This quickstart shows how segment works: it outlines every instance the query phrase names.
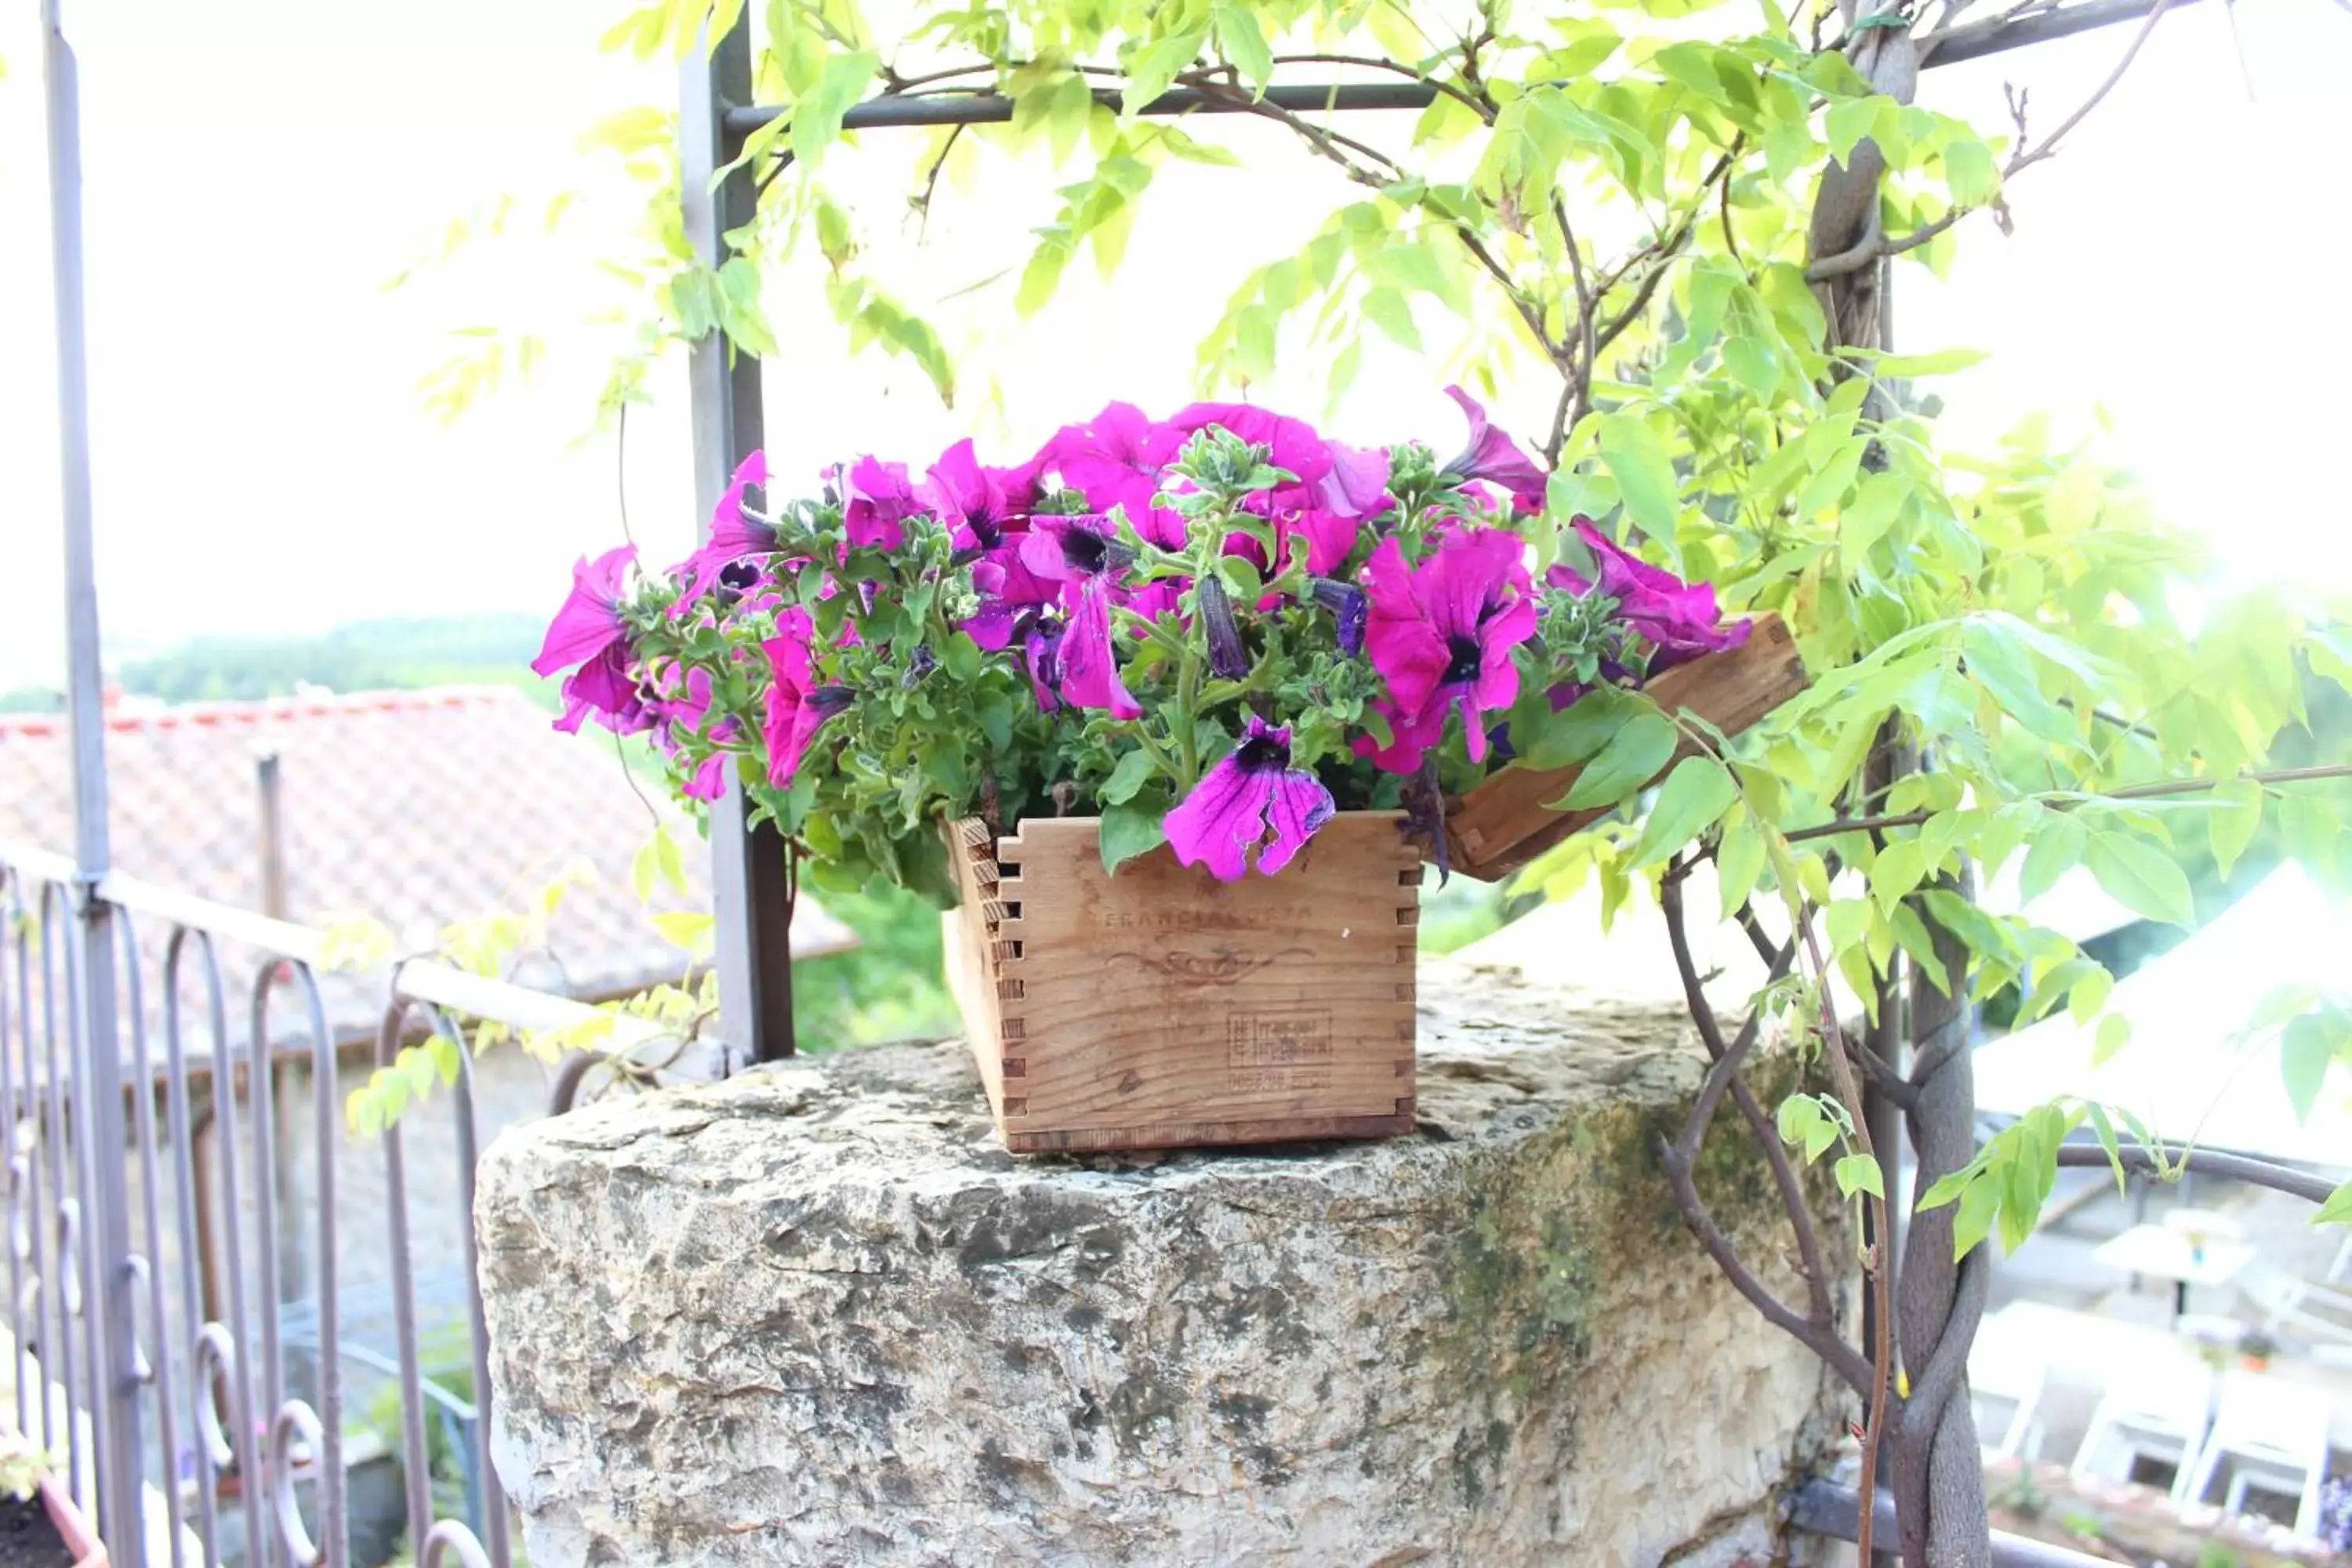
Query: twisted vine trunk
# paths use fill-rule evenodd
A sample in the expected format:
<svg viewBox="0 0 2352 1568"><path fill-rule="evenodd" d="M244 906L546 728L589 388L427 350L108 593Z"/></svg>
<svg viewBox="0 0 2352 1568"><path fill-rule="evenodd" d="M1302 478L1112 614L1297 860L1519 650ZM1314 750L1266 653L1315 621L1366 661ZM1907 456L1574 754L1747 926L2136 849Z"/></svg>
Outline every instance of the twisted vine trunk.
<svg viewBox="0 0 2352 1568"><path fill-rule="evenodd" d="M1890 1468L1904 1562L1927 1568L1990 1568L1991 1555L1979 1450L1964 1364L1984 1303L1990 1263L1981 1247L1963 1266L1953 1258L1954 1206L1912 1212L1897 1276L1896 1326L1914 1394L1890 1432ZM1916 1098L1906 1121L1917 1163L1916 1192L1923 1192L1944 1174L1965 1165L1973 1155L1974 1090L1970 1045L1976 1020L1965 989L1969 954L1965 945L1919 908L1953 989L1948 998L1914 967L1910 995ZM1962 1359L1958 1374L1931 1387L1928 1366L1954 1335L1947 1353ZM1967 888L1946 879L1942 888L1966 895Z"/></svg>
<svg viewBox="0 0 2352 1568"><path fill-rule="evenodd" d="M1964 1364L1983 1304L1990 1267L1980 1249L1964 1268L1953 1257L1953 1209L1912 1212L1900 1232L1895 1279L1897 1352L1913 1390L1883 1434L1884 1465L1895 1501L1901 1560L1914 1568L1990 1568L1991 1554L1979 1449ZM1964 945L1914 900L1953 989L1946 997L1914 966L1908 1005L1915 1093L1906 1121L1917 1163L1914 1196L1973 1156L1974 1089L1969 1046L1975 1017L1965 991L1969 956ZM1879 194L1886 160L1874 142L1864 139L1843 163L1831 163L1817 191L1809 227L1810 258L1816 263L1873 251L1884 240ZM1906 26L1872 26L1874 17L1897 14L1897 0L1841 0L1840 9L1853 38L1852 62L1875 90L1907 105L1916 94L1919 54ZM1831 346L1888 347L1885 261L1874 258L1817 282ZM1864 407L1867 417L1885 420L1896 411L1884 388L1874 386ZM1906 1199L1888 1171L1890 1206ZM1944 1374L1930 1373L1941 1350Z"/></svg>

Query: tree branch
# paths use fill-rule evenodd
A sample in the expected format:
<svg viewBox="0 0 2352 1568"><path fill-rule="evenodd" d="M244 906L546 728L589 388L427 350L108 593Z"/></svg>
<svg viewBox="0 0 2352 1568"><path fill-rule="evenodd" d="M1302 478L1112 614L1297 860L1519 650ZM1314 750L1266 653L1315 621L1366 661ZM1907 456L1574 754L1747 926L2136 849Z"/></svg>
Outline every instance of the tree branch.
<svg viewBox="0 0 2352 1568"><path fill-rule="evenodd" d="M2190 1173L2215 1175L2245 1182L2324 1205L2335 1191L2335 1184L2320 1175L2260 1159L2171 1142L2160 1142L2154 1147L2133 1145L2120 1149L2118 1157L2127 1173L2156 1179L2167 1174L2158 1167L2158 1153L2168 1166L2184 1167ZM2106 1150L2099 1145L2067 1143L2057 1148L2055 1163L2062 1168L2109 1167L2112 1162Z"/></svg>
<svg viewBox="0 0 2352 1568"><path fill-rule="evenodd" d="M1980 1247L1963 1258L1950 1311L1946 1318L1943 1334L1916 1380L1898 1416L1913 1442L1926 1443L1961 1379L1976 1336L1978 1324L1989 1296L1991 1270L1989 1254Z"/></svg>
<svg viewBox="0 0 2352 1568"><path fill-rule="evenodd" d="M2107 801L2159 798L2207 792L2233 783L2250 781L2264 785L2336 779L2352 778L2352 764L2326 764L2285 769L2242 773L2227 778L2161 781L2121 787L2101 793L2077 792L2028 797L2058 809L2101 804ZM1843 819L1789 831L1782 837L1791 842L1923 825L1937 814L1927 808L1909 812Z"/></svg>
<svg viewBox="0 0 2352 1568"><path fill-rule="evenodd" d="M1808 1288L1811 1321L1826 1331L1835 1332L1835 1307L1824 1255L1804 1190L1773 1121L1768 1117L1742 1077L1734 1070L1728 1089L1766 1159L1790 1220ZM1660 900L1686 1003L1712 1058L1718 1062L1728 1053L1713 1006L1706 997L1688 941L1680 880L1670 879L1661 885ZM1768 985L1786 973L1795 955L1793 941L1771 956ZM1751 1039L1760 1016L1760 1007L1743 1030L1742 1042Z"/></svg>
<svg viewBox="0 0 2352 1568"><path fill-rule="evenodd" d="M2002 167L2002 184L2019 173L2054 155L2059 142L2086 118L2117 85L2173 0L2154 0L2142 24L2111 72L2078 108L2031 151L2021 144ZM1807 269L1807 279L1818 283L1852 273L1928 243L1979 206L1960 205L1936 220L1895 239L1870 235L1846 250L1814 261Z"/></svg>

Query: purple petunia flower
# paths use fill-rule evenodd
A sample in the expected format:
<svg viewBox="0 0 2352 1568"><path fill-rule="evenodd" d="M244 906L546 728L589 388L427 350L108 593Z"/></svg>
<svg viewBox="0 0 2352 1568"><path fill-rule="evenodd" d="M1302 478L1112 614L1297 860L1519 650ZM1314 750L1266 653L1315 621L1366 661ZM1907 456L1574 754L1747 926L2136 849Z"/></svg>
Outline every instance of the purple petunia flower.
<svg viewBox="0 0 2352 1568"><path fill-rule="evenodd" d="M1256 850L1256 870L1270 875L1282 869L1335 813L1334 798L1310 771L1291 768L1290 728L1271 726L1252 714L1239 745L1203 776L1181 802L1162 818L1167 839L1182 864L1204 864L1219 880L1235 880L1245 873L1251 850Z"/></svg>
<svg viewBox="0 0 2352 1568"><path fill-rule="evenodd" d="M760 645L769 662L772 682L767 694L762 735L769 755L769 783L779 788L790 785L811 740L824 722L848 705L854 695L845 688L815 686L809 642L814 629L805 612L795 609L779 617L779 636Z"/></svg>
<svg viewBox="0 0 2352 1568"><path fill-rule="evenodd" d="M713 511L710 535L691 554L671 568L668 575L684 580L681 604L697 599L726 575L729 569L751 557L773 553L779 546L774 528L746 514L743 507L747 490L753 487L766 487L768 477L763 452L754 451L739 466Z"/></svg>
<svg viewBox="0 0 2352 1568"><path fill-rule="evenodd" d="M625 575L636 554L635 546L624 544L591 562L583 558L575 564L573 587L551 623L541 651L530 668L543 678L578 665L562 688L566 711L556 722L557 729L573 733L590 713L599 714L604 725L625 734L647 729L656 721L632 670L628 633L618 611Z"/></svg>
<svg viewBox="0 0 2352 1568"><path fill-rule="evenodd" d="M1063 427L1038 455L1040 464L1059 473L1064 483L1083 494L1097 511L1107 513L1115 506L1122 508L1139 536L1164 549L1179 549L1183 545L1186 526L1180 513L1154 506L1162 474L1182 445L1187 433L1171 425L1154 424L1134 405L1114 402L1090 421Z"/></svg>
<svg viewBox="0 0 2352 1568"><path fill-rule="evenodd" d="M1600 577L1597 585L1566 564L1555 564L1547 574L1547 584L1581 596L1597 590L1618 603L1620 616L1654 649L1647 668L1652 676L1702 654L1744 646L1752 626L1747 618L1723 624L1714 588L1707 583L1688 583L1621 548L1586 517L1573 519L1574 531L1594 555Z"/></svg>
<svg viewBox="0 0 2352 1568"><path fill-rule="evenodd" d="M1020 564L1037 578L1064 583L1116 574L1134 563L1135 551L1118 539L1116 526L1108 518L1091 515L1059 516L1041 515L1030 519L1028 530L1020 539Z"/></svg>
<svg viewBox="0 0 2352 1568"><path fill-rule="evenodd" d="M1035 503L1035 465L1011 470L984 468L978 463L972 442L968 438L952 445L928 472L925 483L915 492L919 507L928 508L953 532L958 550L994 550L1007 529L1020 521Z"/></svg>
<svg viewBox="0 0 2352 1568"><path fill-rule="evenodd" d="M898 549L904 541L904 519L922 510L904 464L884 462L870 455L861 458L844 477L844 520L846 541L852 548Z"/></svg>
<svg viewBox="0 0 2352 1568"><path fill-rule="evenodd" d="M1230 596L1222 580L1213 574L1201 577L1195 590L1201 621L1207 637L1210 671L1221 679L1238 680L1249 675L1250 663L1233 613Z"/></svg>
<svg viewBox="0 0 2352 1568"><path fill-rule="evenodd" d="M1308 600L1332 614L1338 647L1344 658L1354 658L1361 651L1365 637L1370 605L1369 597L1360 588L1328 578L1316 578L1309 584Z"/></svg>
<svg viewBox="0 0 2352 1568"><path fill-rule="evenodd" d="M1486 480L1510 492L1519 511L1532 513L1541 510L1545 495L1546 477L1504 431L1490 425L1485 408L1456 384L1444 389L1470 420L1469 442L1463 452L1445 466L1444 473L1459 481Z"/></svg>
<svg viewBox="0 0 2352 1568"><path fill-rule="evenodd" d="M1355 750L1385 771L1408 773L1419 766L1423 752L1440 742L1449 712L1461 710L1470 761L1483 763L1488 751L1482 713L1511 705L1517 694L1518 678L1509 651L1534 633L1538 618L1521 540L1501 530L1463 529L1444 534L1434 555L1416 567L1408 565L1396 538L1385 539L1365 569L1370 602L1367 642L1373 664L1388 683L1389 698L1381 710L1393 730L1393 743L1383 749L1369 736L1358 738Z"/></svg>

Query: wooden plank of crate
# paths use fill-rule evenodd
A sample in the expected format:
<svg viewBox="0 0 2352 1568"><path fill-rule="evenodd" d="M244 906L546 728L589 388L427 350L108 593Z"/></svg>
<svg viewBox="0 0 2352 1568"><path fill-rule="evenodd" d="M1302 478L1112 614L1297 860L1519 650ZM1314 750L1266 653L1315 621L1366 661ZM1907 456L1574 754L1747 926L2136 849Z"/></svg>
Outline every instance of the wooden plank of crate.
<svg viewBox="0 0 2352 1568"><path fill-rule="evenodd" d="M1488 777L1467 793L1447 814L1446 829L1452 870L1486 881L1499 880L1604 815L1605 809L1557 812L1548 806L1567 794L1582 770L1580 766L1541 771L1514 765ZM1739 647L1701 657L1661 674L1645 692L1669 711L1688 710L1728 734L1738 734L1810 684L1792 637L1778 616L1758 616L1747 642Z"/></svg>

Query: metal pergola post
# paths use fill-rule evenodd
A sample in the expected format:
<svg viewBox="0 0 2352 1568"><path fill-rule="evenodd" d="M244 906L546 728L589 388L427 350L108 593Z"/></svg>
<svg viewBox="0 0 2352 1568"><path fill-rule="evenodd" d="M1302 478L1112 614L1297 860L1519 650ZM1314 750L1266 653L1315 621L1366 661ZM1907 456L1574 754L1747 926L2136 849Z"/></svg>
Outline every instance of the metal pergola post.
<svg viewBox="0 0 2352 1568"><path fill-rule="evenodd" d="M96 891L110 865L103 674L94 565L83 284L78 84L74 57L61 32L56 0L44 0L43 24L65 576L79 924L75 970L79 984L70 1112L80 1182L80 1256L59 1258L64 1270L81 1269L86 1283L82 1306L92 1386L92 1482L100 1531L125 1564L143 1563L142 1481L138 1401L142 1377L135 1316L126 1166L123 1083L117 1029L114 911Z"/></svg>
<svg viewBox="0 0 2352 1568"><path fill-rule="evenodd" d="M741 784L730 774L725 793L709 811L720 1033L730 1047L760 1062L789 1057L794 1050L786 852L783 839L772 826L752 827ZM728 110L748 102L752 93L749 24L740 20L709 52L692 50L682 68L680 114L682 192L686 234L703 259L715 268L727 260L726 232L752 220L758 197L751 169L737 169L713 190L713 176L736 154L740 140L726 127ZM765 443L760 361L715 331L690 346L688 368L696 506L707 539L711 514L739 462Z"/></svg>

